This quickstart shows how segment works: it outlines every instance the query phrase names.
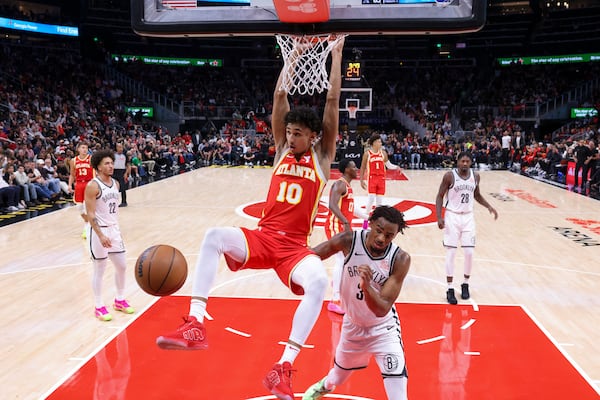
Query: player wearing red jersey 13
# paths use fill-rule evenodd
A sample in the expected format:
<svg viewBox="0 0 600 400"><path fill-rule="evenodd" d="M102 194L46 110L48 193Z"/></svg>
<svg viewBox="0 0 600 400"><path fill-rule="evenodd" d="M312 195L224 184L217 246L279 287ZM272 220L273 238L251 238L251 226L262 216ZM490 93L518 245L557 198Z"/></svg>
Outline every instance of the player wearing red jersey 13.
<svg viewBox="0 0 600 400"><path fill-rule="evenodd" d="M360 177L361 187L368 192L368 199L366 211L370 213L374 202L376 206L381 205L386 188L386 169L400 169L400 167L391 163L388 158L387 153L383 147L381 136L378 134L373 134L368 141L369 147L365 152L362 159L360 170Z"/></svg>
<svg viewBox="0 0 600 400"><path fill-rule="evenodd" d="M85 223L82 235L83 238L86 238L86 234L89 224L84 204L85 189L87 185L94 177L94 170L91 165L91 156L88 151L89 149L87 142L80 141L77 146L78 155L70 161L70 173L68 187L72 190L74 184L74 201L81 216Z"/></svg>
<svg viewBox="0 0 600 400"><path fill-rule="evenodd" d="M216 276L220 256L224 255L228 267L233 271L244 269L274 269L281 281L295 293L303 296L295 312L290 335L281 357L272 367L263 380L265 387L279 399L292 400L294 396L291 386L292 365L313 327L320 313L328 280L322 261L307 245L318 207L318 203L330 172L330 165L335 156L335 146L339 122L339 102L341 82L341 59L344 40L340 40L333 48L329 87L322 122L312 110L305 108L298 108L291 111L287 92L280 90L284 70L280 75L275 89L272 116L272 128L276 149L273 172L264 210L257 229L226 227L212 228L207 231L200 249L193 280L192 297L189 314L177 330L157 338L157 344L160 348L189 350L204 349L208 347L205 327L203 323L210 289ZM322 129L322 136L319 141L318 134Z"/></svg>
<svg viewBox="0 0 600 400"><path fill-rule="evenodd" d="M358 177L358 169L354 161L347 159L342 159L339 163L338 169L343 174L338 180L334 182L331 188L329 198L329 211L325 226L325 232L328 240L339 233L351 230L352 221L355 215L360 218L367 219L368 215L355 208L352 185L349 183ZM340 284L341 274L344 262L344 256L342 252L338 252L335 256L335 261L332 279L332 283L333 293L332 298L328 305L328 310L340 314L345 314L340 302Z"/></svg>

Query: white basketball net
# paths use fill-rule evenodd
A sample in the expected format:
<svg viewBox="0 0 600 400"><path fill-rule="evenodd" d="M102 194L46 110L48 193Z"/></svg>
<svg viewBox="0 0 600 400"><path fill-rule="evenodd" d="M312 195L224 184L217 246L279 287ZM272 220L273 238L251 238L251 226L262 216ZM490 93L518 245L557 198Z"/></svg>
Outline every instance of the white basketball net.
<svg viewBox="0 0 600 400"><path fill-rule="evenodd" d="M315 92L321 93L325 90L330 88L326 66L326 61L333 47L347 35L331 34L318 36L277 34L276 38L281 50L284 63L282 82L280 89L290 94L311 95Z"/></svg>

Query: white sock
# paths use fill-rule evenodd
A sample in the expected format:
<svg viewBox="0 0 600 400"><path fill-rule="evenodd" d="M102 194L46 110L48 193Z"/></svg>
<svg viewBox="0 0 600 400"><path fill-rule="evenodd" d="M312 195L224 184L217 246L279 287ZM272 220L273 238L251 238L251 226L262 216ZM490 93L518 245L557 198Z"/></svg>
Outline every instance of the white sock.
<svg viewBox="0 0 600 400"><path fill-rule="evenodd" d="M104 306L104 303L102 297L102 290L103 278L104 272L106 268L107 260L103 259L101 260L93 260L92 286L94 298L95 307L100 308Z"/></svg>
<svg viewBox="0 0 600 400"><path fill-rule="evenodd" d="M109 258L115 267L115 274L116 300L125 300L125 295L126 269L126 256L124 252L122 253L115 253L109 254Z"/></svg>

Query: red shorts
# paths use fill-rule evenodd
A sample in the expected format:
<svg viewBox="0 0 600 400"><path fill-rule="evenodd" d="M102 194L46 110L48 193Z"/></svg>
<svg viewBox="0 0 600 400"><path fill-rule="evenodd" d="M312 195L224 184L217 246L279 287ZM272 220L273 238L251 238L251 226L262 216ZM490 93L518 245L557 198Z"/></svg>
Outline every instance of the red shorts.
<svg viewBox="0 0 600 400"><path fill-rule="evenodd" d="M284 234L273 231L262 230L260 228L252 230L242 227L241 229L246 239L247 257L244 262L237 262L229 257L225 254L226 261L230 270L235 271L243 269L274 269L282 282L291 289L294 294L299 295L303 295L304 291L302 287L291 282L291 275L296 266L308 256L316 255L308 246L307 239L292 238Z"/></svg>
<svg viewBox="0 0 600 400"><path fill-rule="evenodd" d="M85 198L85 189L89 181L76 181L75 184L74 199L75 203L83 203Z"/></svg>
<svg viewBox="0 0 600 400"><path fill-rule="evenodd" d="M368 181L368 194L383 195L385 195L385 176L377 175L370 175Z"/></svg>

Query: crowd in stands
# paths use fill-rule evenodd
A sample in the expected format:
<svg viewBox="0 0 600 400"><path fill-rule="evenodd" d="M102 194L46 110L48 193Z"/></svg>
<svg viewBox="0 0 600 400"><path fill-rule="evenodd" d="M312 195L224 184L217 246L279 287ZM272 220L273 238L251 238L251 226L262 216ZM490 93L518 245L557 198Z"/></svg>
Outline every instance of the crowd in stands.
<svg viewBox="0 0 600 400"><path fill-rule="evenodd" d="M217 108L225 108L229 116L219 129L205 132L194 129L172 132L148 119L143 119L125 111L125 105L137 100L104 76L98 65L81 58L77 52L40 49L5 45L0 63L0 167L2 171L0 206L9 211L70 196L68 185L68 161L75 156L77 142L88 142L91 151L101 148L115 148L116 143L122 143L134 168L131 185L146 183L159 176L208 165L253 166L272 165L274 153L273 140L269 129L270 99L274 82L274 75L242 68L237 71L218 69L125 65L117 66L134 79L139 80L177 101L191 101L209 119ZM406 169L448 168L453 166L455 155L464 150L471 150L477 168L510 169L564 183L566 161L573 159L583 171L583 162L578 157L591 151L592 159L584 164L591 177L590 182L578 189L585 193L598 190L598 120L592 118L577 126L569 126L568 134L558 135L555 142L550 136L538 137L530 130L523 129L514 119L515 104L525 100L542 101L566 89L565 79L558 79L552 68L536 70L530 87L524 75L507 70L497 74L488 86L472 87L481 78L474 69L445 71L443 75L435 68L414 69L411 73L374 77L374 91L378 102L385 101L385 107L402 109L425 127L424 136L398 127L359 127L358 134L363 144L373 132L380 134L392 161ZM452 121L452 110L468 98L475 104L485 101L505 104L500 113L487 113L488 107L481 107L477 117L459 121L459 129ZM319 109L324 103L321 95L294 98L294 105L304 105ZM348 144L349 133L344 125L340 134L338 157L342 157ZM590 75L586 73L577 75L582 80ZM594 95L590 104L599 103Z"/></svg>

